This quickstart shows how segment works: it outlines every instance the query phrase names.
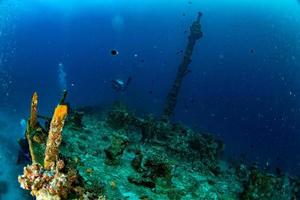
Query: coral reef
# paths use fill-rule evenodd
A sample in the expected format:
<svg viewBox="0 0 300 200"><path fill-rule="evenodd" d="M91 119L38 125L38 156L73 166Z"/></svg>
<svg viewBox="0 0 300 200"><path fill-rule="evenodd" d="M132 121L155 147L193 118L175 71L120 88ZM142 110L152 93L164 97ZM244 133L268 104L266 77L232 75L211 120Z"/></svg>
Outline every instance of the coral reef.
<svg viewBox="0 0 300 200"><path fill-rule="evenodd" d="M74 171L70 171L66 174L61 172L64 168L64 164L62 160L59 160L56 168L52 168L51 170L47 170L42 166L40 164L34 163L25 167L24 168L23 176L19 176L18 181L20 182L22 189L30 190L32 195L36 197L37 200L54 200L67 199L68 195L72 189L74 184L77 179L76 172Z"/></svg>
<svg viewBox="0 0 300 200"><path fill-rule="evenodd" d="M106 155L106 164L111 165L117 165L120 161L122 155L126 147L128 146L129 142L128 138L125 136L118 134L114 134L113 137L111 146L110 146L106 149L104 151Z"/></svg>
<svg viewBox="0 0 300 200"><path fill-rule="evenodd" d="M81 129L84 127L82 121L82 117L83 119L84 112L80 111L72 111L69 116L68 121L69 122L68 125L72 127L71 128L80 130Z"/></svg>
<svg viewBox="0 0 300 200"><path fill-rule="evenodd" d="M213 138L210 134L197 133L190 129L178 124L173 124L158 120L151 116L149 116L145 119L139 118L134 115L123 108L120 110L118 105L117 107L110 111L106 120L109 125L118 130L125 130L130 127L134 127L140 131L142 136L141 139L144 143L146 141L153 145L164 147L168 152L179 157L184 160L188 161L193 160L201 160L204 165L211 169L215 169L217 164L217 160L219 156L224 150L224 146L222 142Z"/></svg>
<svg viewBox="0 0 300 200"><path fill-rule="evenodd" d="M268 200L273 199L271 200L293 199L297 199L297 195L295 189L297 190L295 186L298 183L288 177L284 175L278 176L264 172L258 170L255 165L249 172L248 180L245 184L245 188L240 197L241 199L250 200Z"/></svg>
<svg viewBox="0 0 300 200"><path fill-rule="evenodd" d="M59 160L59 148L62 138L61 134L67 114L67 105L58 105L55 110L53 117L51 121L47 144L44 136L42 139L41 135L44 131L37 121L37 95L35 92L32 101L31 114L29 122L27 125L26 137L28 142L32 161L32 165L27 165L24 169L23 175L18 177L18 181L23 189L30 190L32 195L36 197L36 199L41 200L51 199L52 200L67 199L68 195L73 187L73 183L75 183L77 179L76 171L69 168L63 172L65 165L63 160ZM46 143L46 147L44 147L45 143ZM43 157L42 153L45 153Z"/></svg>
<svg viewBox="0 0 300 200"><path fill-rule="evenodd" d="M128 179L129 182L134 184L139 185L150 188L152 189L156 187L156 183L158 178L163 178L167 183L171 185L171 181L172 175L171 176L172 167L166 155L163 154L163 152L153 152L144 159L143 158L142 153L138 151L136 151L136 157L133 159L131 163L133 167L138 173L136 176L129 176Z"/></svg>
<svg viewBox="0 0 300 200"><path fill-rule="evenodd" d="M184 200L191 199L269 199L298 199L300 182L297 178L284 175L273 175L254 167L250 168L243 164L236 166L219 159L224 149L224 145L210 134L196 131L182 125L163 121L152 116L142 118L127 110L125 106L119 104L106 113L99 114L99 109L85 108L78 110L72 110L69 118L65 120L63 135L54 133L55 138L60 138L54 146L54 153L49 160L49 168L45 168L43 163L33 163L24 168L24 174L19 177L20 186L29 191L38 199L84 199L88 200L101 199L115 200L136 199ZM52 121L61 120L60 126L54 130L61 130L66 111L65 105L58 105L58 111L54 113ZM72 115L77 112L83 113L80 120L81 128L74 128L77 120ZM52 123L49 133L54 129ZM44 144L49 140L50 134Z"/></svg>

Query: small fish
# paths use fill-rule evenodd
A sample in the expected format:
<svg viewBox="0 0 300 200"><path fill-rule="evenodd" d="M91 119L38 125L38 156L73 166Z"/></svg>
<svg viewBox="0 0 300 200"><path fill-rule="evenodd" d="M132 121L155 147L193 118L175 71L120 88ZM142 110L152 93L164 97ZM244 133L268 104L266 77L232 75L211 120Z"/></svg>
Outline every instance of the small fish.
<svg viewBox="0 0 300 200"><path fill-rule="evenodd" d="M119 53L117 50L113 49L112 49L110 53L111 53L112 56L116 56L120 54Z"/></svg>

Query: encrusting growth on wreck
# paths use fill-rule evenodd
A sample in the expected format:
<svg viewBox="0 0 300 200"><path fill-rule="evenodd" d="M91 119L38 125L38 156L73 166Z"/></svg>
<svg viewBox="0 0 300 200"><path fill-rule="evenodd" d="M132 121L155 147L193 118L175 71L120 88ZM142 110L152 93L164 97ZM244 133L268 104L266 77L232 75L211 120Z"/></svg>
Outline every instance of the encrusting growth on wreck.
<svg viewBox="0 0 300 200"><path fill-rule="evenodd" d="M50 128L47 142L46 147L44 165L45 169L51 170L50 169L55 166L55 164L58 159L59 147L61 143L62 139L62 135L61 135L67 114L67 109L68 109L66 105L58 105L55 110L50 126Z"/></svg>
<svg viewBox="0 0 300 200"><path fill-rule="evenodd" d="M63 174L64 164L61 160L57 162L57 168L49 170L45 170L40 164L34 163L25 167L24 168L23 175L19 176L18 179L23 189L30 190L32 195L36 197L37 200L54 200L67 199L68 196L77 178L76 172L71 170Z"/></svg>
<svg viewBox="0 0 300 200"><path fill-rule="evenodd" d="M36 159L33 152L33 146L32 141L30 137L30 130L27 129L30 129L32 127L36 127L37 121L37 112L38 96L36 92L35 92L32 97L31 106L31 110L29 122L29 127L27 124L26 137L29 147L29 149L31 156L33 162L36 162Z"/></svg>
<svg viewBox="0 0 300 200"><path fill-rule="evenodd" d="M38 96L36 92L33 95L31 105L31 109L30 122L30 126L34 128L36 127L37 123L37 110L38 100Z"/></svg>
<svg viewBox="0 0 300 200"><path fill-rule="evenodd" d="M36 197L37 200L55 200L66 199L73 188L73 185L77 179L77 174L76 170L70 168L66 169L64 161L58 158L59 149L62 139L62 131L67 114L67 105L58 105L55 110L51 123L47 143L44 141L37 142L37 139L33 139L38 136L37 134L41 128L37 120L37 95L35 92L32 99L31 116L30 114L29 124L27 125L26 136L29 146L32 163L31 165L27 165L24 169L23 175L18 177L18 181L23 189L30 190L32 195ZM45 152L44 157L44 163L42 160L41 152ZM35 159L37 154L40 159ZM46 148L46 150L42 151L40 150Z"/></svg>
<svg viewBox="0 0 300 200"><path fill-rule="evenodd" d="M242 164L238 166L219 159L224 149L222 142L205 132L198 132L179 124L167 123L153 117L140 118L122 106L118 106L99 118L99 110L92 111L84 108L70 112L66 121L67 105L57 105L51 123L48 140L40 144L33 140L34 147L38 144L47 149L43 155L44 160L32 163L24 167L24 172L18 179L22 188L30 191L37 200L87 200L146 199L153 200L157 199L166 200L207 199L230 199L234 200L243 199L260 199L264 200L275 199L296 199L299 194L300 180L286 175L273 175L255 168L250 168ZM73 122L78 120L73 116L76 112L84 113L80 124ZM49 159L44 159L50 151ZM36 155L38 148L33 148ZM63 126L63 143L61 133ZM39 122L36 128L40 128ZM31 136L37 133L30 133ZM30 129L33 132L37 130Z"/></svg>
<svg viewBox="0 0 300 200"><path fill-rule="evenodd" d="M46 136L45 130L41 127L37 120L37 116L38 96L36 92L33 95L31 103L31 108L30 117L27 123L26 133L25 133L28 145L30 155L33 163L42 163L44 151L44 143Z"/></svg>
<svg viewBox="0 0 300 200"><path fill-rule="evenodd" d="M188 68L189 64L191 63L191 59L196 41L200 39L203 35L201 31L200 19L202 15L199 11L197 19L192 25L190 28L190 34L188 38L188 44L185 50L183 59L180 65L179 66L176 77L173 83L172 87L167 96L166 102L164 108L162 119L168 121L173 114L177 103L177 99L179 94L183 79L190 71Z"/></svg>

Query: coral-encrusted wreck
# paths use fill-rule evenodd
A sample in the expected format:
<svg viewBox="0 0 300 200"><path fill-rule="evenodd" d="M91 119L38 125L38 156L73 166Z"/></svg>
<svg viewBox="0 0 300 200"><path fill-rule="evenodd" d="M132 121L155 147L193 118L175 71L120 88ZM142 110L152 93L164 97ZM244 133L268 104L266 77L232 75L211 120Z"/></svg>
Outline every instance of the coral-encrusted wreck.
<svg viewBox="0 0 300 200"><path fill-rule="evenodd" d="M225 148L221 141L217 140L210 134L195 131L179 124L172 124L163 120L157 120L151 115L144 118L138 117L120 104L116 104L113 109L106 112L100 111L96 108L85 108L74 110L67 109L66 104L57 106L50 124L43 127L38 123L30 123L31 119L36 118L31 116L28 125L26 136L31 150L32 164L25 167L23 175L19 176L21 187L30 191L33 196L40 200L57 199L83 200L106 199L113 200L138 199L161 200L238 199L244 200L261 199L265 200L272 199L288 200L297 198L300 183L297 179L283 174L273 175L254 167L250 168L243 164L233 165L219 158ZM31 104L35 107L31 113L36 113L37 101ZM66 119L67 110L70 111Z"/></svg>
<svg viewBox="0 0 300 200"><path fill-rule="evenodd" d="M24 172L18 179L23 189L30 190L32 195L41 200L50 199L56 200L61 199L67 199L68 195L72 189L77 178L76 171L71 169L64 169L65 167L64 161L59 159L59 148L62 138L62 131L67 114L67 105L58 105L55 110L50 126L47 142L45 144L45 131L39 124L37 121L37 109L38 97L36 93L34 93L31 106L31 114L29 122L27 125L26 136L29 145L30 153L32 160L32 164L25 167ZM44 152L44 160L42 159ZM43 136L43 139L39 138Z"/></svg>

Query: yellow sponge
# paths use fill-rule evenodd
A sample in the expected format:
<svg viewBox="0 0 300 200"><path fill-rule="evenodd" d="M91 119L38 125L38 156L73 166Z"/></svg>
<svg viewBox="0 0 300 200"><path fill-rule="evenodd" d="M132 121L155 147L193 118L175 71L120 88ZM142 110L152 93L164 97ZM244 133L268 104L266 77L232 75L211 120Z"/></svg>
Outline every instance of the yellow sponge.
<svg viewBox="0 0 300 200"><path fill-rule="evenodd" d="M46 147L44 163L44 167L49 170L53 167L54 167L57 160L58 160L59 148L60 145L62 140L62 135L61 133L67 116L67 112L68 108L67 105L58 105L55 110L50 126L50 128L47 142Z"/></svg>

